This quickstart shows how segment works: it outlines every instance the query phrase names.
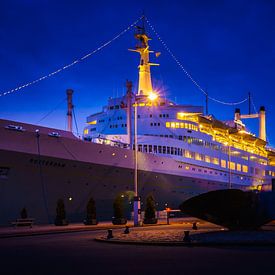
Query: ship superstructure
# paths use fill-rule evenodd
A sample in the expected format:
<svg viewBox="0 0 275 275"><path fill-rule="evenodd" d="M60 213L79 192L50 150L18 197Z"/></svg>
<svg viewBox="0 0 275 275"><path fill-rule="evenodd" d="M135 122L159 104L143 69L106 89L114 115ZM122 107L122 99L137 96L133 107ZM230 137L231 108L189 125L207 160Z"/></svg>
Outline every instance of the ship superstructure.
<svg viewBox="0 0 275 275"><path fill-rule="evenodd" d="M235 187L260 190L270 188L271 178L275 175L273 167L269 165L273 163L270 152L266 150L265 117L265 110L262 106L259 115L241 115L240 110L236 109L234 120L225 122L218 120L210 115L204 115L202 106L179 105L167 99L158 91L153 90L151 81L150 66L155 64L149 62L149 53L154 52L149 50L148 42L150 38L145 34L144 28L139 28L136 37L140 42L134 51L140 53L139 78L138 92L132 93L131 84L127 84L127 92L125 96L117 98L110 98L107 104L100 113L90 115L87 119L88 126L84 129L84 139L94 142L134 150L133 134L134 116L134 106L137 111L137 129L138 151L143 153L170 158L178 162L184 173L192 169L198 178L209 178L209 174L214 175L216 180L227 184L228 188ZM260 138L248 132L241 118L260 117ZM197 166L191 168L190 164Z"/></svg>
<svg viewBox="0 0 275 275"><path fill-rule="evenodd" d="M235 188L246 190L271 190L271 181L275 174L275 150L266 146L265 137L265 112L263 107L256 116L260 118L260 137L250 134L241 120L245 118L237 109L233 120L225 122L217 120L214 116L203 114L203 106L180 105L166 98L160 91L156 91L152 85L150 67L158 64L150 63L149 39L143 27L138 27L136 37L139 43L133 51L140 54L138 90L134 92L130 81L126 82L127 93L121 97L109 99L107 105L103 107L102 111L88 116L82 139L75 137L71 132L6 120L0 120L0 199L1 205L0 224L6 224L17 218L22 208L26 207L30 216L36 219L37 223L54 222L57 199L62 198L65 203L69 221L82 221L85 216L86 205L91 196L96 202L99 219L111 219L113 201L118 195L123 197L131 212L134 193L134 184L135 170L138 175L138 191L142 203L148 194L153 194L159 211L168 206L175 209L185 200L193 196L212 190ZM72 90L68 90L68 126L72 129Z"/></svg>

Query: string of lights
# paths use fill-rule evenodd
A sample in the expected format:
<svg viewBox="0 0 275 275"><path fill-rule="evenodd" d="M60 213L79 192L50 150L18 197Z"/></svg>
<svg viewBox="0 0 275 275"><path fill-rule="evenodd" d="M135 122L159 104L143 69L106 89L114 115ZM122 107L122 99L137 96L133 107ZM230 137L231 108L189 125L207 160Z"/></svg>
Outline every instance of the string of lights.
<svg viewBox="0 0 275 275"><path fill-rule="evenodd" d="M0 93L0 97L5 96L10 94L21 90L27 87L35 84L41 81L51 77L81 62L98 52L119 38L127 32L137 24L143 17L142 15L140 18L139 18L122 31L115 36L111 39L97 48L91 52L80 58L76 59L69 64L65 65L62 67L48 74L29 82L10 90L3 92Z"/></svg>
<svg viewBox="0 0 275 275"><path fill-rule="evenodd" d="M167 45L162 39L161 37L153 26L150 22L146 16L145 19L149 26L152 30L156 36L163 46L174 60L177 64L182 70L185 74L198 89L206 96L211 100L218 103L226 105L238 105L243 103L247 101L249 99L247 98L237 102L226 102L212 97L208 95L208 94L198 83L184 67L182 64L173 53Z"/></svg>

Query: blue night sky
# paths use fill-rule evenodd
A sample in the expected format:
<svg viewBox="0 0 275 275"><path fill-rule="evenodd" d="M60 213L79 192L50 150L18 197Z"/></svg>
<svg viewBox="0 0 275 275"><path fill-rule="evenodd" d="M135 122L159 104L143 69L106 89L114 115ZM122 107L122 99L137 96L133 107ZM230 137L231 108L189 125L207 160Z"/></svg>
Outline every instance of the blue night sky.
<svg viewBox="0 0 275 275"><path fill-rule="evenodd" d="M210 96L226 101L240 101L251 91L256 108L264 105L267 110L267 137L271 144L275 145L275 129L272 129L275 116L275 86L274 81L275 61L275 2L262 0L254 1L142 1L54 1L32 0L10 1L0 1L0 94L58 69L92 51L115 36L141 16L143 10L150 21L174 54L199 84L208 91ZM135 88L138 78L137 66L139 61L138 55L127 50L134 47L136 43L133 37L133 29L105 48L84 61L54 76L12 94L0 97L0 117L9 119L65 129L66 114L65 91L68 87L74 89L74 102L78 128L82 131L87 116L94 112L100 111L102 105L106 104L108 97L122 95L125 91L125 79L133 80ZM154 86L163 89L167 97L179 103L203 105L205 98L185 75L163 47L147 25L148 34L152 37L151 49L162 52L157 60L153 55L151 61L160 63L160 67L152 67L152 73ZM232 119L235 107L222 105L209 101L209 112L221 119ZM252 132L258 133L258 121L245 121ZM248 103L237 106L244 113L248 112ZM57 106L57 109L41 121L42 118Z"/></svg>

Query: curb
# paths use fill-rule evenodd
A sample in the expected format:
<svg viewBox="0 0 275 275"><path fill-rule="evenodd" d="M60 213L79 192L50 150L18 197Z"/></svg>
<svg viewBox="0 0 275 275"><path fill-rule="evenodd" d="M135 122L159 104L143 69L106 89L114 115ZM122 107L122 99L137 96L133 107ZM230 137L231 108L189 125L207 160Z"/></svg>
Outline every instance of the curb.
<svg viewBox="0 0 275 275"><path fill-rule="evenodd" d="M90 227L84 228L86 227L80 228L62 229L43 231L43 230L35 232L16 232L0 234L0 239L8 238L25 237L32 236L51 235L56 234L73 233L89 231L96 231L112 229L121 229L125 228L125 225L111 225L107 227L106 226L98 227ZM146 225L140 226L144 228L146 227L161 226L166 225L168 224L156 224L154 225ZM135 226L132 225L128 225L130 229L131 228Z"/></svg>
<svg viewBox="0 0 275 275"><path fill-rule="evenodd" d="M275 242L265 242L261 241L247 242L198 242L196 241L188 243L186 242L160 242L138 241L129 241L115 240L111 240L99 238L95 238L94 241L99 242L119 245L133 245L154 246L173 246L194 247L209 247L230 246L275 246Z"/></svg>
<svg viewBox="0 0 275 275"><path fill-rule="evenodd" d="M0 239L8 238L25 237L33 236L50 235L59 234L70 233L74 233L90 231L98 231L110 229L120 229L126 227L118 225L117 227L113 227L111 226L107 228L106 227L94 228L85 228L61 230L47 231L28 232L21 232L9 234L0 234Z"/></svg>

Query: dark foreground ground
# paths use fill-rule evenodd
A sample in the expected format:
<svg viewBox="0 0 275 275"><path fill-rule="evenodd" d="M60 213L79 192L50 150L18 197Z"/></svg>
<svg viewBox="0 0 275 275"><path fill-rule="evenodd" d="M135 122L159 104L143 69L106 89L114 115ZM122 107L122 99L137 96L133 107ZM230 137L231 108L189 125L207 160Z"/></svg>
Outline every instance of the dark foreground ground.
<svg viewBox="0 0 275 275"><path fill-rule="evenodd" d="M102 235L102 231L96 231L92 232L65 233L37 236L4 238L0 240L0 274L84 274L234 274L275 274L275 247L195 247L177 247L145 246L100 243L93 240L97 236Z"/></svg>

